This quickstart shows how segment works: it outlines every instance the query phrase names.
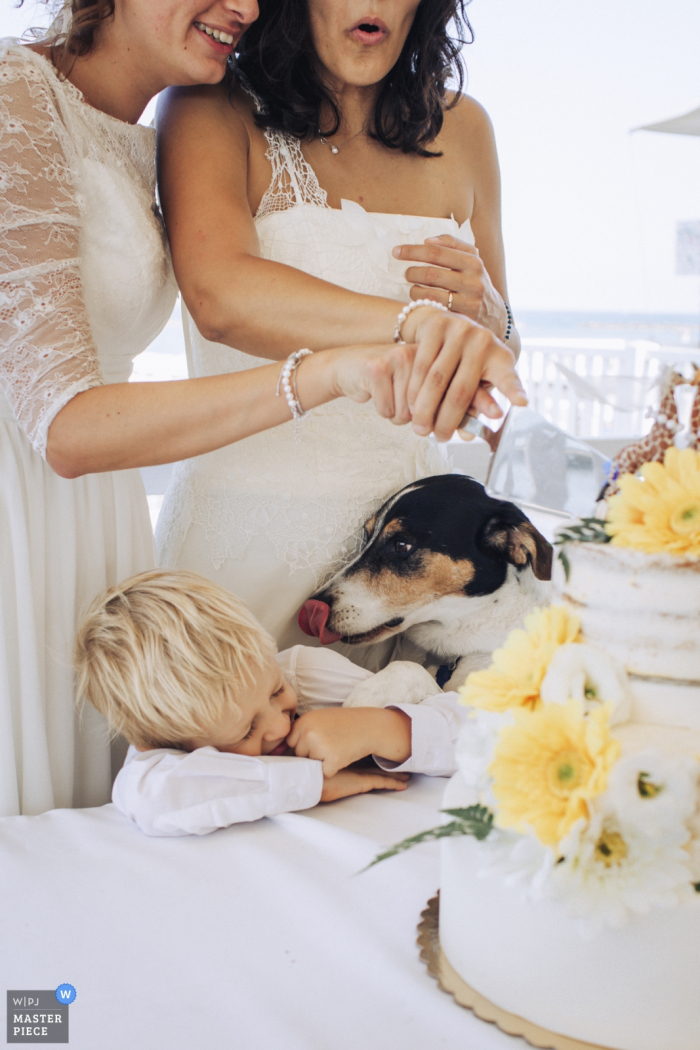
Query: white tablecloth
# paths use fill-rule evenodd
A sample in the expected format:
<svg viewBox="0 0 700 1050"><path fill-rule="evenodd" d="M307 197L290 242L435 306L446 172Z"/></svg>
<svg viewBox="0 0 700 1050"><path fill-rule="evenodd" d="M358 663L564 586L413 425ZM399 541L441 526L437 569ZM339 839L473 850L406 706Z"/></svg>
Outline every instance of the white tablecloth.
<svg viewBox="0 0 700 1050"><path fill-rule="evenodd" d="M405 793L361 796L304 812L237 826L200 838L154 839L144 836L112 806L0 820L0 995L5 1001L5 989L52 989L67 981L78 991L70 1010L70 1045L77 1050L459 1050L524 1050L525 1046L455 1004L428 975L415 944L419 915L440 882L437 844L425 845L358 875L381 847L436 824L445 780L416 776Z"/></svg>

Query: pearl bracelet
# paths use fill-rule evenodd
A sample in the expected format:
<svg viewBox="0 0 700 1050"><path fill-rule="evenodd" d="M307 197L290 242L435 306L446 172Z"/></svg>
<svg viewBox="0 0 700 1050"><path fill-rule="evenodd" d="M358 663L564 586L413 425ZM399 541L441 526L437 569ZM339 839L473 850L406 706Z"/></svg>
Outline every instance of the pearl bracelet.
<svg viewBox="0 0 700 1050"><path fill-rule="evenodd" d="M296 384L296 372L303 358L312 354L310 349L300 349L290 354L284 364L279 377L275 396L280 397L280 388L284 390L285 398L290 409L295 425L295 432L296 440L299 441L299 421L305 417L307 413L303 409L299 401Z"/></svg>
<svg viewBox="0 0 700 1050"><path fill-rule="evenodd" d="M409 314L415 309L422 306L429 306L447 313L449 312L447 306L435 300L426 298L418 300L412 301L405 306L398 315L394 332L394 342L400 344L405 343L401 335L401 329Z"/></svg>

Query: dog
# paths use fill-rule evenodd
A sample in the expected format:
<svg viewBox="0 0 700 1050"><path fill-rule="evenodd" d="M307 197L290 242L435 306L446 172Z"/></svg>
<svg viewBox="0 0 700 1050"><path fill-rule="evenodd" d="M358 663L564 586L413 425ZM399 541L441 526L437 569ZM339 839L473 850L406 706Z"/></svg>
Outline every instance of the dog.
<svg viewBox="0 0 700 1050"><path fill-rule="evenodd" d="M515 504L490 497L480 483L464 475L446 474L418 480L393 495L365 525L366 542L360 554L305 603L298 616L301 629L327 644L341 640L352 645L371 644L400 634L392 659L414 661L435 672L442 671L436 680L446 689L458 689L470 671L489 665L492 653L535 605L548 604L553 548Z"/></svg>

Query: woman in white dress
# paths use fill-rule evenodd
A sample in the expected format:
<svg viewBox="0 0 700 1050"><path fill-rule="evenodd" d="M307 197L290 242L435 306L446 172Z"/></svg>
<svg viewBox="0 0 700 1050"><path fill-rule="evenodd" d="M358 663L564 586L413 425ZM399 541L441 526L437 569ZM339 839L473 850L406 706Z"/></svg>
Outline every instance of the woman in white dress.
<svg viewBox="0 0 700 1050"><path fill-rule="evenodd" d="M291 418L286 398L274 397L281 368L277 364L245 374L175 383L128 384L133 357L147 346L169 318L177 293L155 198L154 132L136 123L150 97L169 84L216 83L222 77L234 44L258 11L253 0L71 0L55 47L0 41L0 611L0 815L35 814L54 807L102 804L110 799L110 747L103 722L88 710L76 720L71 655L78 618L96 593L155 562L146 498L137 468L202 454ZM308 358L297 374L301 404L312 406L346 394L364 401L375 395L379 410L400 422L406 418L405 397L413 350L400 347L380 376L376 364L385 360L385 347L361 347Z"/></svg>
<svg viewBox="0 0 700 1050"><path fill-rule="evenodd" d="M407 302L431 295L453 314L421 306L409 314L400 334L419 343L418 363L439 400L450 382L436 433L445 441L459 423L450 400L456 390L479 411L496 412L482 383L489 380L523 404L503 338L516 356L520 344L509 320L500 221L498 167L489 120L475 101L444 91L448 74L462 75L458 59L461 43L447 34L465 12L459 0L383 0L371 6L382 18L366 16L366 0L287 0L261 0L259 18L241 42L238 85L169 92L159 110L159 182L177 277L184 299L190 375L201 376L250 369L264 358L281 357L290 338L318 350L339 341L392 338L398 312ZM305 640L295 621L300 606L361 544L361 525L387 496L412 480L451 469L425 427L394 429L361 406L340 402L312 412L297 444L286 426L177 467L157 524L156 540L160 563L195 569L241 595L283 648ZM379 646L346 653L373 668L388 657ZM420 423L421 399L411 392L415 423Z"/></svg>

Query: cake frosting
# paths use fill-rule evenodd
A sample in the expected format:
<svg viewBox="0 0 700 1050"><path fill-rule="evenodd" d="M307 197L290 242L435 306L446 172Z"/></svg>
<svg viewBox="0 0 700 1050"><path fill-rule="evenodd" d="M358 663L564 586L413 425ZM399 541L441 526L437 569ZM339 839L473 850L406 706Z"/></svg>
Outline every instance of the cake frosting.
<svg viewBox="0 0 700 1050"><path fill-rule="evenodd" d="M470 837L443 840L440 899L440 944L451 965L467 983L500 1008L558 1034L612 1050L697 1050L700 1040L700 894L683 907L653 910L618 929L608 928L591 938L583 938L576 924L559 901L524 899L517 886L481 874L483 844ZM444 807L464 806L473 795L458 773L447 786Z"/></svg>
<svg viewBox="0 0 700 1050"><path fill-rule="evenodd" d="M667 683L696 683L688 694L689 703L696 708L698 699L697 686L700 681L700 558L662 553L651 555L641 551L602 544L576 542L566 544L567 575L560 559L556 559L553 569L555 592L575 610L587 641L604 649L618 658L632 677L633 691L638 677L662 679L655 691L661 696Z"/></svg>
<svg viewBox="0 0 700 1050"><path fill-rule="evenodd" d="M700 727L700 558L647 552L600 543L571 543L553 578L560 608L530 625L495 655L491 670L473 675L465 687L465 701L480 704L457 749L460 771L448 784L443 808L462 813L478 805L493 813L493 830L479 841L473 834L443 839L440 902L440 943L449 963L467 983L497 1006L559 1035L612 1050L696 1050L700 1045ZM522 745L530 726L533 734L553 735L552 752L542 745L549 772L542 778L540 806L535 758ZM573 744L556 754L556 733L567 731ZM567 794L567 777L581 780L580 798ZM532 799L518 797L518 778L531 791ZM529 677L536 683L517 695L517 682Z"/></svg>

